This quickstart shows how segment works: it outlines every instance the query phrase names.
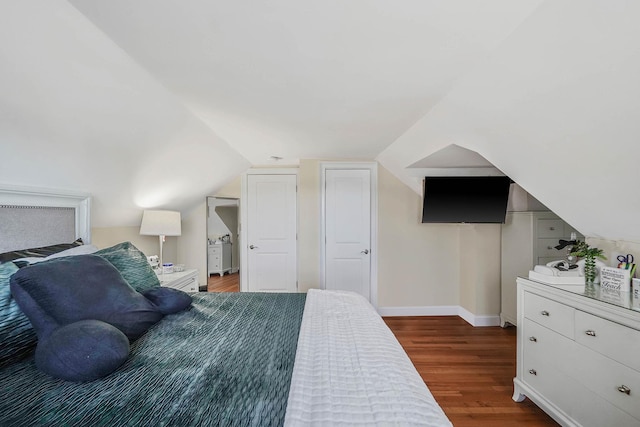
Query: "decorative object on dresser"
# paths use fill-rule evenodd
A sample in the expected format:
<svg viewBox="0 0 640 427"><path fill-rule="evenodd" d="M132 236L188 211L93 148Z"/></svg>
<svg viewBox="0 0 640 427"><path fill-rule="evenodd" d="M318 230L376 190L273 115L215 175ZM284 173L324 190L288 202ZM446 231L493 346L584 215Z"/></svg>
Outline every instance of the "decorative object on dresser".
<svg viewBox="0 0 640 427"><path fill-rule="evenodd" d="M558 245L560 239L570 240L573 232L580 240L585 238L551 211L547 211L508 212L502 230L501 269L501 324L504 328L507 324L517 325L516 296L516 277L527 277L529 272L536 265L544 265L552 261L561 259L566 256L566 250L558 250L554 247Z"/></svg>
<svg viewBox="0 0 640 427"><path fill-rule="evenodd" d="M598 271L596 267L596 257L604 260L608 259L604 255L602 250L598 248L592 247L583 241L578 241L571 251L571 254L584 259L584 272L585 282L588 286L597 282Z"/></svg>
<svg viewBox="0 0 640 427"><path fill-rule="evenodd" d="M220 241L222 242L213 243L208 245L208 275L215 274L222 276L226 273L230 272L232 268L232 245L230 242Z"/></svg>
<svg viewBox="0 0 640 427"><path fill-rule="evenodd" d="M640 406L637 394L640 390L640 360L637 356L640 352L640 312L634 311L630 293L622 293L618 299L612 299L598 285L580 286L548 285L521 278L517 280L518 294L517 367L513 399L518 402L528 397L541 408L561 424L567 426L640 426Z"/></svg>
<svg viewBox="0 0 640 427"><path fill-rule="evenodd" d="M165 236L181 236L181 221L180 212L175 211L157 210L144 210L140 230L140 235L155 235L159 236L160 252L160 268L163 269L163 244L165 240Z"/></svg>

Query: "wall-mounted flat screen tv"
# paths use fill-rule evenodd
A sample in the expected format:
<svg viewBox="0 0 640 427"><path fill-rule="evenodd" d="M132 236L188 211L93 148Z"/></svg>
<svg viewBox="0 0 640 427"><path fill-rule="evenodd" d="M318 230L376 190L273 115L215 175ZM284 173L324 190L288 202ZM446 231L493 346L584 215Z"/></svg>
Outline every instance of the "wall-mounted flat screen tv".
<svg viewBox="0 0 640 427"><path fill-rule="evenodd" d="M422 223L504 223L506 214L511 179L506 176L481 176L449 177L425 177Z"/></svg>

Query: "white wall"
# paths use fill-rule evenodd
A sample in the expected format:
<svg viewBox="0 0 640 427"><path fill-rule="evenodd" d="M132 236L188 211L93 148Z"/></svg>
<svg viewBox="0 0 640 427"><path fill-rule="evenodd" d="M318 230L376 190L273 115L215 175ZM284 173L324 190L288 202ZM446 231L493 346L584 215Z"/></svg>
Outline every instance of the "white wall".
<svg viewBox="0 0 640 427"><path fill-rule="evenodd" d="M92 244L101 249L109 247L126 241L130 242L147 256L155 255L159 255L159 238L156 236L139 235L140 226L133 226L131 227L95 227L91 229L92 237ZM167 236L163 248L163 256L164 262L170 262L177 263L177 242L180 237L175 237Z"/></svg>
<svg viewBox="0 0 640 427"><path fill-rule="evenodd" d="M469 224L459 226L460 236L459 242L460 248L459 266L460 274L460 305L469 312L477 316L496 316L500 313L501 305L501 224ZM499 319L495 317L496 324Z"/></svg>
<svg viewBox="0 0 640 427"><path fill-rule="evenodd" d="M441 224L421 224L422 198L401 182L383 167L378 167L378 207L378 248L379 254L378 301L379 307L422 307L459 305L460 292L458 226Z"/></svg>
<svg viewBox="0 0 640 427"><path fill-rule="evenodd" d="M616 241L590 237L586 238L588 245L602 249L607 259L604 263L610 266L617 266L618 263L617 258L618 255L624 255L631 254L634 256L636 264L640 264L640 242ZM636 272L636 277L640 277L640 273Z"/></svg>

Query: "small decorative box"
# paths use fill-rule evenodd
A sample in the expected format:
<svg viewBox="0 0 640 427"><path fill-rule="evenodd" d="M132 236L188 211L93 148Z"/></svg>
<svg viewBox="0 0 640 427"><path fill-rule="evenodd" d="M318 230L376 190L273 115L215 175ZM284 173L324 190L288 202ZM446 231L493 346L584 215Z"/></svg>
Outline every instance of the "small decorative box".
<svg viewBox="0 0 640 427"><path fill-rule="evenodd" d="M600 285L603 290L605 289L622 292L630 292L631 279L630 270L604 266L600 268Z"/></svg>

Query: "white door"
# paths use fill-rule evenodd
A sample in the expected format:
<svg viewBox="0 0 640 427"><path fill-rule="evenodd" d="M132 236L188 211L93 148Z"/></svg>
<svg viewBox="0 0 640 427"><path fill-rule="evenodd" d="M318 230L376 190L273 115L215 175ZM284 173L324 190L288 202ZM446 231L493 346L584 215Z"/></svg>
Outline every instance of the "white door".
<svg viewBox="0 0 640 427"><path fill-rule="evenodd" d="M326 188L325 193L326 265L325 278L325 288L333 290L347 290L356 292L370 300L371 252L371 170L339 170L327 169L325 177Z"/></svg>
<svg viewBox="0 0 640 427"><path fill-rule="evenodd" d="M297 226L296 183L297 179L295 175L247 175L247 238L245 242L247 246L247 276L248 290L252 292L272 291L289 292L297 292L297 249L296 240Z"/></svg>

